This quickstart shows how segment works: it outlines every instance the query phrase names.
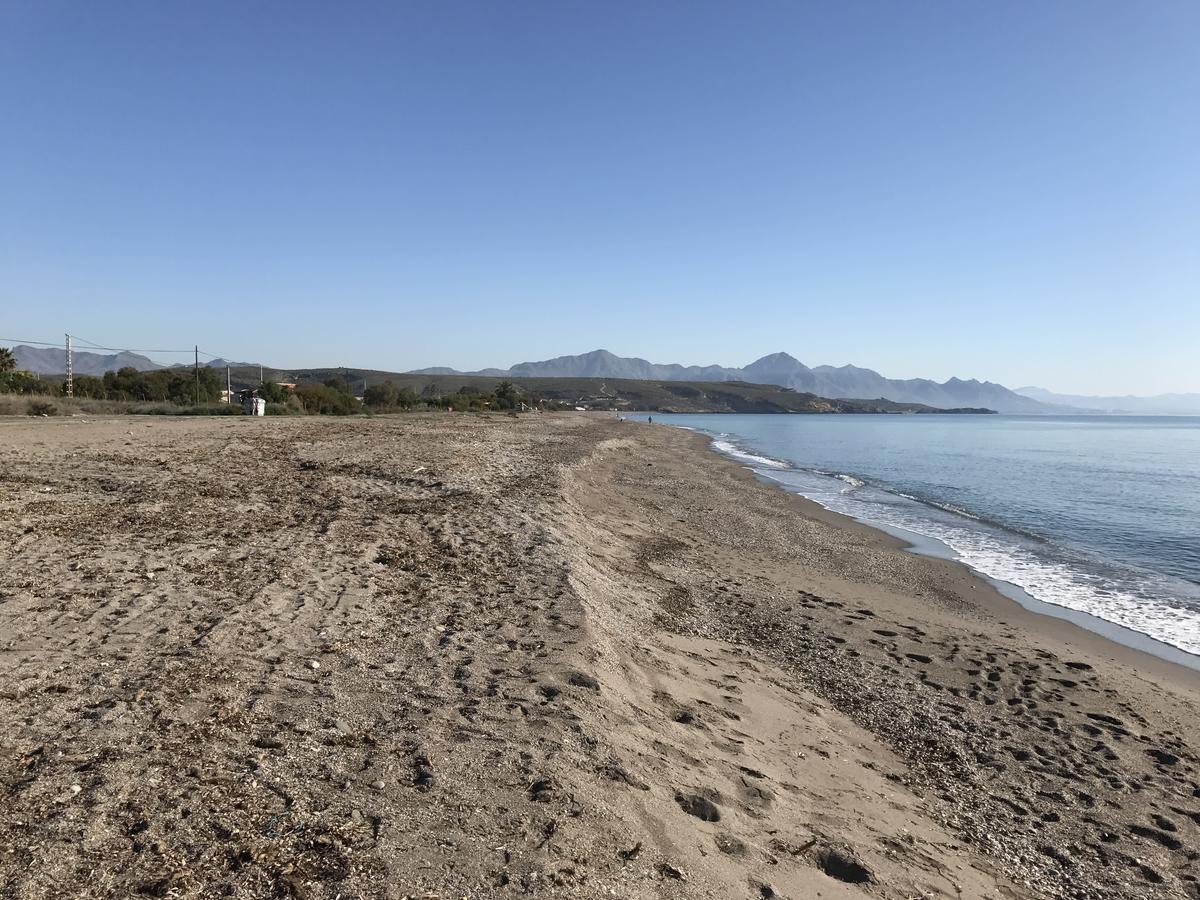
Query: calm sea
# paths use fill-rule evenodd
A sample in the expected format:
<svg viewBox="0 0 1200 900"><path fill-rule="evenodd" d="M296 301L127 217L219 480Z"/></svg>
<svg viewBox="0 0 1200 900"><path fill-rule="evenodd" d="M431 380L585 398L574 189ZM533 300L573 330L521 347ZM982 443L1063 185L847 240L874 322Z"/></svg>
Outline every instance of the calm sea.
<svg viewBox="0 0 1200 900"><path fill-rule="evenodd" d="M833 510L910 537L921 551L933 546L995 580L1020 590L1011 593L1115 625L1191 654L1200 654L1200 417L1073 417L842 415L654 415L655 420L708 433L716 449L745 463L760 474Z"/></svg>

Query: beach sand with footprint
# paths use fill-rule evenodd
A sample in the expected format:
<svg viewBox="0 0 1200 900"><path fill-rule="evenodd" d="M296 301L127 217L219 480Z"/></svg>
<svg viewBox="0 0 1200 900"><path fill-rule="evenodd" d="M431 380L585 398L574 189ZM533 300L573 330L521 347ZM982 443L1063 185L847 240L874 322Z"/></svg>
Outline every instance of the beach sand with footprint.
<svg viewBox="0 0 1200 900"><path fill-rule="evenodd" d="M7 897L740 897L1195 897L1200 802L1195 753L1197 676L1021 610L954 565L901 553L894 541L765 485L687 433L588 415L487 416L414 415L371 419L0 420L6 463L0 478L0 714L0 896Z"/></svg>

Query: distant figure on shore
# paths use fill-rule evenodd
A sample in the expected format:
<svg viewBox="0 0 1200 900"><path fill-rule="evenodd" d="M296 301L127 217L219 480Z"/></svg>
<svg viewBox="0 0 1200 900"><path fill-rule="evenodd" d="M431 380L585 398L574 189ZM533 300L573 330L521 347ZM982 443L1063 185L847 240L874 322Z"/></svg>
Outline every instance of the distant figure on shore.
<svg viewBox="0 0 1200 900"><path fill-rule="evenodd" d="M652 416L648 416L648 424L652 424L653 423L653 419Z"/></svg>

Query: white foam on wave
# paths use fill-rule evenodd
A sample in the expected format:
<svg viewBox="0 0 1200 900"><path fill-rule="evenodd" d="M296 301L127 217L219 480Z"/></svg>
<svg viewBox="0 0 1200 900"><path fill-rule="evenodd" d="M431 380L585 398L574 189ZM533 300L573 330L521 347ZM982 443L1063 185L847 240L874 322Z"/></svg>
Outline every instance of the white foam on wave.
<svg viewBox="0 0 1200 900"><path fill-rule="evenodd" d="M712 443L713 447L724 454L755 466L763 466L774 469L785 469L793 467L788 462L757 454L747 451L724 437L714 437Z"/></svg>
<svg viewBox="0 0 1200 900"><path fill-rule="evenodd" d="M896 495L912 501L916 503L931 506L953 514L965 518L980 522L985 521L980 517L956 505L944 502L916 497L916 496L899 491L893 491Z"/></svg>
<svg viewBox="0 0 1200 900"><path fill-rule="evenodd" d="M838 480L844 483L847 486L841 489L841 493L846 494L866 486L864 481L852 475L818 469L811 469L810 472L817 475Z"/></svg>
<svg viewBox="0 0 1200 900"><path fill-rule="evenodd" d="M989 577L1015 585L1042 602L1083 613L1143 634L1192 654L1200 654L1200 615L1148 589L1141 590L1124 587L1104 576L1083 571L1068 564L1045 559L1027 549L986 532L928 522L908 521L900 526L938 540L953 550L965 564Z"/></svg>
<svg viewBox="0 0 1200 900"><path fill-rule="evenodd" d="M859 491L865 482L850 475L824 472L804 472L789 464L745 451L726 439L713 439L714 449L767 470L760 473L774 480L835 512L877 524L900 528L941 542L969 567L988 577L1014 585L1041 602L1083 613L1147 636L1191 654L1200 654L1200 612L1183 606L1166 590L1157 592L1151 579L1136 588L1065 562L1050 559L1020 544L1020 539L989 528L980 518L951 504L931 502L897 492L886 492L909 501L911 505L874 502ZM787 469L801 477L830 480L816 490L793 483L781 470ZM944 519L932 517L934 508L947 514ZM849 489L834 487L833 480L849 485Z"/></svg>

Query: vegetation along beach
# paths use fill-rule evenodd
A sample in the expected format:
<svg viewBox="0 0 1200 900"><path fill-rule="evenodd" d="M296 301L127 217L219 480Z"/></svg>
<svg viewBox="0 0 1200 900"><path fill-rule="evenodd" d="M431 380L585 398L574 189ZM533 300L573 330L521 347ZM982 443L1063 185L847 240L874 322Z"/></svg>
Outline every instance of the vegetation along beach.
<svg viewBox="0 0 1200 900"><path fill-rule="evenodd" d="M0 420L6 462L0 477L0 714L0 896L18 898L167 896L334 897L1196 897L1200 793L1196 759L1198 674L1017 606L956 563L904 553L898 541L760 481L691 432L585 412L530 415L413 413L372 418L86 417Z"/></svg>

